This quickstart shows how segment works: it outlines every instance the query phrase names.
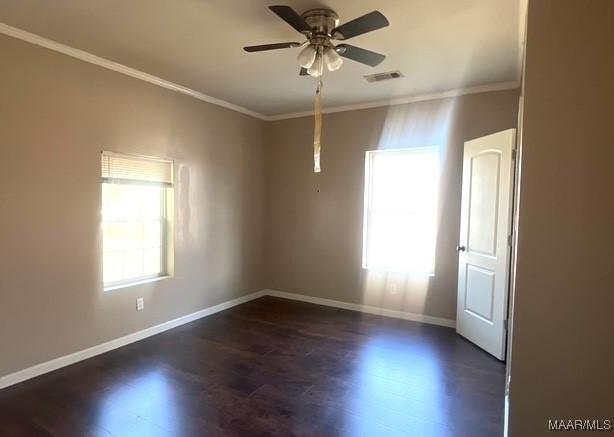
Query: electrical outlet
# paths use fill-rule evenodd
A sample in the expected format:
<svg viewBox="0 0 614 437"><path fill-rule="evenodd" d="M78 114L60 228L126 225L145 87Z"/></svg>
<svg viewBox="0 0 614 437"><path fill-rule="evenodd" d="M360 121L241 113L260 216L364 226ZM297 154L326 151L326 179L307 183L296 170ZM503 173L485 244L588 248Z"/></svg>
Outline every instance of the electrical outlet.
<svg viewBox="0 0 614 437"><path fill-rule="evenodd" d="M144 300L141 296L140 298L137 298L136 303L136 310L138 311L142 311L144 308Z"/></svg>

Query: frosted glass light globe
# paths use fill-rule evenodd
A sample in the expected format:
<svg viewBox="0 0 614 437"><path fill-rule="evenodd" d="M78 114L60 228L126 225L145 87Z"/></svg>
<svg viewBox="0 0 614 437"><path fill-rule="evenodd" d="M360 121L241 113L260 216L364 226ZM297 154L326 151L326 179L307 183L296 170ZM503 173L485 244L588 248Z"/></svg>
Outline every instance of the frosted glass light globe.
<svg viewBox="0 0 614 437"><path fill-rule="evenodd" d="M297 58L298 63L301 67L309 69L313 65L316 58L317 52L312 45L307 45L299 54Z"/></svg>

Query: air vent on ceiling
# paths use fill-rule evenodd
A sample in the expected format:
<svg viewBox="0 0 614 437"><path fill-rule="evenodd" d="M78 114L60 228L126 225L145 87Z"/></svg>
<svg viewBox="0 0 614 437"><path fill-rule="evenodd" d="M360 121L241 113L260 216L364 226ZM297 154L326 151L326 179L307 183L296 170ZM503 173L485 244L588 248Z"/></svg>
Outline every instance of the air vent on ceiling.
<svg viewBox="0 0 614 437"><path fill-rule="evenodd" d="M398 71L394 71L379 73L377 73L369 75L365 75L364 78L369 82L379 82L387 80L395 79L403 77L403 75L400 71L396 70Z"/></svg>

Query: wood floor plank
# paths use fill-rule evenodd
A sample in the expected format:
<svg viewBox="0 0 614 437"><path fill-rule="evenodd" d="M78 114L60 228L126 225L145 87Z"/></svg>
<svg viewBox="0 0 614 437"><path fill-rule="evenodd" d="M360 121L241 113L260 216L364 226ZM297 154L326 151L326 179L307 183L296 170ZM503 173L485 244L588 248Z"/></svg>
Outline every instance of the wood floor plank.
<svg viewBox="0 0 614 437"><path fill-rule="evenodd" d="M269 297L265 297L0 391L0 436L64 436L132 437L139 436L421 436L503 436L504 365L457 335L452 329Z"/></svg>

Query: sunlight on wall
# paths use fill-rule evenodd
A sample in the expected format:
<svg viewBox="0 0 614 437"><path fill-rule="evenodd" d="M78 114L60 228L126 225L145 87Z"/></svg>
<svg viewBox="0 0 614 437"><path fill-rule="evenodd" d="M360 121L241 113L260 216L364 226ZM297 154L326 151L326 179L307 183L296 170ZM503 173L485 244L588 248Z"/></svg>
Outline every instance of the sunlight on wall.
<svg viewBox="0 0 614 437"><path fill-rule="evenodd" d="M405 235L388 235L385 240L390 243L379 248L390 256L407 252L420 259L414 259L413 266L428 266L433 257L432 275L414 272L404 272L400 269L387 268L379 269L363 269L361 280L363 291L363 303L372 306L393 308L407 311L410 307L412 312L419 312L424 308L431 280L437 275L437 255L436 246L438 230L442 221L442 203L440 200L435 218L431 216L418 230L419 223L414 223ZM410 105L399 105L389 107L378 145L377 150L390 150L434 148L439 156L438 170L440 181L443 175L441 171L445 166L448 155L448 147L455 104L454 99L443 102L427 102ZM407 177L396 177L398 183L425 184L423 194L434 197L433 201L444 199L441 182L433 193L433 180L422 170L412 169L410 164L406 169L415 173ZM420 249L421 253L404 246L411 245L412 235L417 248L421 240L424 245L428 239L429 248L424 247ZM419 181L421 172L424 180ZM404 190L412 193L418 190ZM369 187L366 181L365 188Z"/></svg>

